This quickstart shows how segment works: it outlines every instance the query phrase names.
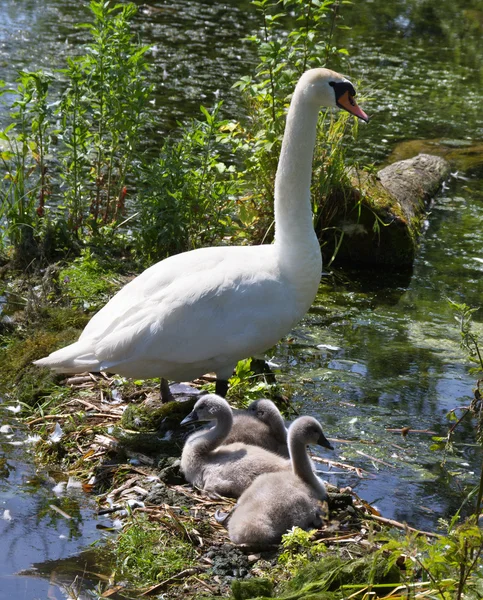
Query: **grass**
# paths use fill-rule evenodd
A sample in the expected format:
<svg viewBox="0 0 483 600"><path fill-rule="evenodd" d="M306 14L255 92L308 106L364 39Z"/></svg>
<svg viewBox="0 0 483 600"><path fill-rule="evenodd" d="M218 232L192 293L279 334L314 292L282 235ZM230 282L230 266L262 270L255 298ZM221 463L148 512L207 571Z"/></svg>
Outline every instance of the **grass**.
<svg viewBox="0 0 483 600"><path fill-rule="evenodd" d="M162 528L159 523L150 521L147 515L137 513L132 515L113 545L116 564L116 580L127 578L133 586L138 586L144 588L164 580L196 564L197 553L191 542L183 540L180 535L173 537L173 532Z"/></svg>

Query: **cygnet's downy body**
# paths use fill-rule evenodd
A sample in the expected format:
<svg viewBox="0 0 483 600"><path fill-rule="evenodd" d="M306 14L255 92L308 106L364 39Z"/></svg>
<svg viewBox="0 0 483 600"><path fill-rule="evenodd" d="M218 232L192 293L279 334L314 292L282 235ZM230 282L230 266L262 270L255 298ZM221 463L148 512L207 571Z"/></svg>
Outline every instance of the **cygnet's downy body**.
<svg viewBox="0 0 483 600"><path fill-rule="evenodd" d="M181 469L186 479L195 486L204 490L213 496L218 495L238 498L260 474L283 470L290 473L291 462L263 448L239 442L228 444L223 443L231 430L233 419L232 411L228 403L223 398L211 393L199 399L195 405L193 410L180 424L186 424L198 421L214 421L215 425L208 430L204 429L193 434L188 438L183 449L181 459Z"/></svg>
<svg viewBox="0 0 483 600"><path fill-rule="evenodd" d="M270 399L260 399L251 403L246 410L236 411L233 416L233 422L231 430L224 442L226 444L238 442L259 446L285 457L289 457L287 442L287 432L282 415L276 405Z"/></svg>
<svg viewBox="0 0 483 600"><path fill-rule="evenodd" d="M234 543L260 546L279 543L283 534L295 526L305 529L321 526L322 502L327 499L327 493L324 485L320 479L314 475L307 452L307 444L316 444L332 449L317 420L311 417L300 417L289 427L288 442L292 465L292 472L268 473L260 476L253 483L240 497L229 519L228 530L230 538Z"/></svg>

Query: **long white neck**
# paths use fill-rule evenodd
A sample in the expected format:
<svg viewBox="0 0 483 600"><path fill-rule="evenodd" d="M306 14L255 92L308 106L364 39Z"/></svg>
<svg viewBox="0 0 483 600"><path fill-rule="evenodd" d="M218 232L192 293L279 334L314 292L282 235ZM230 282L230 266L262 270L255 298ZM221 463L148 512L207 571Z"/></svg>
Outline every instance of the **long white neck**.
<svg viewBox="0 0 483 600"><path fill-rule="evenodd" d="M314 231L310 197L313 153L315 144L319 107L306 98L304 93L305 87L302 82L296 88L290 105L275 182L275 245L282 264L292 271L302 269L300 287L300 291L311 297L309 305L316 293L322 268L320 247Z"/></svg>
<svg viewBox="0 0 483 600"><path fill-rule="evenodd" d="M314 236L310 198L313 153L315 145L318 115L319 109L314 103L307 100L304 96L304 86L301 81L295 89L287 116L286 124L275 182L275 243L284 243L303 233Z"/></svg>
<svg viewBox="0 0 483 600"><path fill-rule="evenodd" d="M292 464L292 468L295 475L297 476L310 486L316 492L318 499L325 500L327 497L327 493L325 487L318 477L314 473L312 469L312 465L307 452L306 444L296 436L289 436L289 452Z"/></svg>

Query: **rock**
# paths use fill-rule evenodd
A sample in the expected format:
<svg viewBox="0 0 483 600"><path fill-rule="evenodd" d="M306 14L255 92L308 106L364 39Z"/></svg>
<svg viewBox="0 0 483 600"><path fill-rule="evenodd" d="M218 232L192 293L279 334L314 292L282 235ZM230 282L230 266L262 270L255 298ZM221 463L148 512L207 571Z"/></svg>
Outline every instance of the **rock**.
<svg viewBox="0 0 483 600"><path fill-rule="evenodd" d="M350 176L352 187L340 188L328 199L323 209L326 216L320 217L326 228L318 232L323 242L322 249L326 260L336 255L335 263L368 266L392 266L400 268L408 268L412 266L418 246L418 242L429 202L449 172L449 163L444 159L433 155L421 154L413 158L395 163L374 174L363 172L351 172ZM327 236L327 232L337 231L339 236Z"/></svg>

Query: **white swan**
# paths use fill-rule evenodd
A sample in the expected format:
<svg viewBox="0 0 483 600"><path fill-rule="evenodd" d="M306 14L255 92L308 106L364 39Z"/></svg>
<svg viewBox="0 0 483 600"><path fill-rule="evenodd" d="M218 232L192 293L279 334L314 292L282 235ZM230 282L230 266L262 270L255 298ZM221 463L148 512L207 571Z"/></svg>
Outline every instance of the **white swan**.
<svg viewBox="0 0 483 600"><path fill-rule="evenodd" d="M197 401L192 411L180 424L186 424L198 421L214 421L215 425L208 430L203 429L192 434L187 440L183 448L181 459L181 469L187 481L213 495L237 497L262 473L291 469L290 461L261 447L238 442L225 445L223 443L231 428L233 420L231 406L222 398L214 394L204 396Z"/></svg>
<svg viewBox="0 0 483 600"><path fill-rule="evenodd" d="M287 441L287 432L282 415L277 407L271 400L263 398L252 402L245 410L240 410L233 413L233 423L230 431L224 442L226 444L237 442L260 446L270 451L285 457L289 456Z"/></svg>
<svg viewBox="0 0 483 600"><path fill-rule="evenodd" d="M318 421L312 417L299 417L289 428L288 441L292 464L293 472L274 472L261 475L250 485L240 497L234 509L228 516L228 532L231 540L236 544L263 545L279 543L283 534L295 526L307 529L320 526L323 510L320 503L328 498L324 483L313 474L306 447L307 444L316 444L333 449L325 437ZM217 517L220 522L226 519Z"/></svg>
<svg viewBox="0 0 483 600"><path fill-rule="evenodd" d="M347 79L333 71L320 68L307 71L300 79L295 89L289 110L275 182L275 242L271 245L202 248L170 257L149 268L119 291L89 322L78 341L34 362L59 372L72 373L105 371L136 378L160 377L172 380L191 380L213 370L217 376L217 394L226 395L227 381L239 360L266 350L278 342L305 314L316 295L321 275L321 251L313 228L310 195L312 163L318 113L321 106L331 107L340 106L365 121L369 118L354 102L354 87Z"/></svg>

